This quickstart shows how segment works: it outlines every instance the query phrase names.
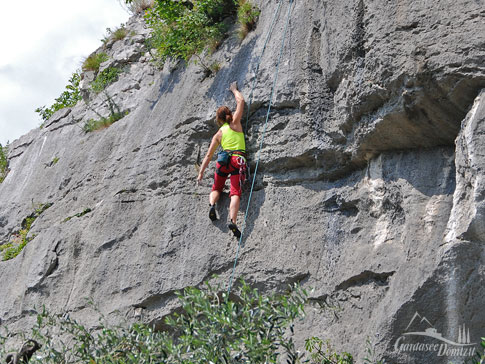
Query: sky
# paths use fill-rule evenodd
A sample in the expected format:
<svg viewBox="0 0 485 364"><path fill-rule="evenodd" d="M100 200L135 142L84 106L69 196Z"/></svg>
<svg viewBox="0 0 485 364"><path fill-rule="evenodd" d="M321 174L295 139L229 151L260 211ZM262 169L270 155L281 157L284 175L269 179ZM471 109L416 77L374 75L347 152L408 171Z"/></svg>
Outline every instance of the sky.
<svg viewBox="0 0 485 364"><path fill-rule="evenodd" d="M5 145L7 141L11 142L40 125L43 120L34 111L38 106L51 106L64 90L72 73L81 68L83 60L103 43L101 41L107 33L106 28L115 29L128 20L130 15L121 5L119 0L24 0L20 2L8 1L3 3L0 14L0 144Z"/></svg>

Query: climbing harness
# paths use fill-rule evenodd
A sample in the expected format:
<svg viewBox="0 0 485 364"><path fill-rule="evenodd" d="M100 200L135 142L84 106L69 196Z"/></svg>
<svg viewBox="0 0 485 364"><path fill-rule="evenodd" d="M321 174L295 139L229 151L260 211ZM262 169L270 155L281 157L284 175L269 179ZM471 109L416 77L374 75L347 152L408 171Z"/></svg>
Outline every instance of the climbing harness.
<svg viewBox="0 0 485 364"><path fill-rule="evenodd" d="M256 165L253 175L251 187L245 214L244 220L241 231L241 234L237 248L236 255L231 275L228 286L228 295L231 290L236 268L240 250L245 229L250 205L258 168L265 134L267 127L277 81L279 68L284 49L285 43L293 2L293 0L289 0L289 5L287 14L286 23L283 35L279 56L277 61L271 94L266 115L265 123L260 143ZM258 71L262 56L270 35L273 30L274 23L276 18L276 15L279 11L282 1L280 1L277 11L273 19L270 30L265 42L262 53L257 65L256 71ZM252 95L254 90L257 73L256 73L252 88L250 95L250 102L248 107L248 111L246 123L246 131L249 118L249 110L252 100Z"/></svg>

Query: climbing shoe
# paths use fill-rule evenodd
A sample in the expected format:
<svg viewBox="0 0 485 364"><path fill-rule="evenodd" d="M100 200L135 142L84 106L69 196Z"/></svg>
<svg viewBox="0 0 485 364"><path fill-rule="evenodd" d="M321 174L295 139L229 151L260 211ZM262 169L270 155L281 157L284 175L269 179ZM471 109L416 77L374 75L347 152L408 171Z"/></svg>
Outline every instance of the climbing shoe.
<svg viewBox="0 0 485 364"><path fill-rule="evenodd" d="M232 219L231 221L228 226L228 227L232 232L237 239L240 239L241 235L241 233L236 224L232 222Z"/></svg>
<svg viewBox="0 0 485 364"><path fill-rule="evenodd" d="M214 205L210 205L209 218L213 221L217 220L216 210L215 203Z"/></svg>

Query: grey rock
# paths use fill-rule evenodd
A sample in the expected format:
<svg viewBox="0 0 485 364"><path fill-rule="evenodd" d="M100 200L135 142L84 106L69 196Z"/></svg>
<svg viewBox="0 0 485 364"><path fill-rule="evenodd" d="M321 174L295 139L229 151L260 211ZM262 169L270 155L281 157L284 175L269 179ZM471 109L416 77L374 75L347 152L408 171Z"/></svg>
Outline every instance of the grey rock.
<svg viewBox="0 0 485 364"><path fill-rule="evenodd" d="M143 44L145 43L146 37L142 35L136 35L131 38L134 43L138 43Z"/></svg>
<svg viewBox="0 0 485 364"><path fill-rule="evenodd" d="M97 73L93 71L84 71L82 74L82 78L79 85L79 89L81 94L81 96L85 103L88 103L90 98L90 84L95 80L96 76Z"/></svg>
<svg viewBox="0 0 485 364"><path fill-rule="evenodd" d="M485 102L485 91L482 91L475 101L470 111L462 124L461 130L456 142L457 151L456 156L457 181L458 183L454 193L454 204L445 239L446 242L452 244L458 240L484 243L485 223L485 209L483 191L485 184L483 173L485 161L481 157L485 153L485 148L481 139L484 132Z"/></svg>
<svg viewBox="0 0 485 364"><path fill-rule="evenodd" d="M121 64L124 64L134 62L138 60L141 56L141 49L138 47L128 47L130 48L125 48L113 56L115 61L117 61Z"/></svg>
<svg viewBox="0 0 485 364"><path fill-rule="evenodd" d="M96 78L96 72L92 71L87 71L83 72L83 81L82 87L80 84L80 88L83 89L87 88L92 81Z"/></svg>
<svg viewBox="0 0 485 364"><path fill-rule="evenodd" d="M62 119L66 118L70 113L72 109L70 108L64 108L57 111L50 117L45 126L46 128L58 122Z"/></svg>
<svg viewBox="0 0 485 364"><path fill-rule="evenodd" d="M392 363L462 363L464 359L429 351L396 351L396 343L421 342L419 337L404 336L416 312L446 338L456 342L461 326L466 325L473 343L480 341L485 325L483 280L484 276L483 133L485 113L484 22L483 4L479 1L438 2L389 1L385 4L360 1L332 2L315 1L295 2L276 87L276 94L264 142L236 275L264 290L282 290L288 283L299 282L313 288L312 300L328 309L311 305L295 331L297 344L313 334L329 340L335 348L353 353L360 363L366 355L366 337L370 337L377 355ZM237 247L226 226L229 199L225 193L217 209L221 219L212 225L207 217L207 197L212 183L213 163L200 186L195 188L195 163L200 163L216 130L213 120L218 105L236 106L227 88L235 79L248 100L256 76L246 132L250 163L254 167L262 134L288 7L285 1L256 75L254 71L278 3L258 1L262 12L256 29L242 43L232 34L207 61L219 61L223 68L216 74L206 78L198 64L168 61L160 71L143 58L141 42L116 42L109 51L111 58L128 63L118 81L74 108L50 127L34 130L12 143L8 156L11 171L0 187L0 239L6 240L32 211L32 203L53 202L31 229L36 238L12 261L0 262L0 320L13 331L25 329L33 322L25 312L44 303L53 312L67 311L87 324L96 324L95 316L85 303L85 296L95 300L104 314L120 322L117 313L157 324L178 306L174 291L219 275L215 282L228 284ZM86 120L109 115L108 96L122 110L130 113L106 129L86 134L80 129ZM139 18L133 18L126 26L144 37L148 31ZM43 166L59 155L59 162L48 169ZM245 194L241 209L240 224L248 201ZM64 221L87 208L93 212ZM432 343L443 343L435 338L426 338Z"/></svg>
<svg viewBox="0 0 485 364"><path fill-rule="evenodd" d="M114 67L118 65L120 63L115 60L116 59L111 58L106 61L101 63L99 69L99 73L100 73L106 69L110 67Z"/></svg>

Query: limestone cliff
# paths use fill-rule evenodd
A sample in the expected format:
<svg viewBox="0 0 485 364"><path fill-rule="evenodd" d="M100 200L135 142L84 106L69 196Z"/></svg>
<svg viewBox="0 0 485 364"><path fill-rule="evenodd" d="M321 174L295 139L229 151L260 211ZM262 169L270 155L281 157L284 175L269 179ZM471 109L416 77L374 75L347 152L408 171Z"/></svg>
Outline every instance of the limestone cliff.
<svg viewBox="0 0 485 364"><path fill-rule="evenodd" d="M363 361L367 336L375 345L376 353L391 363L461 363L465 358L428 351L399 350L399 343L421 342L419 337L400 339L417 312L447 339L455 342L464 324L474 344L484 335L485 189L483 174L485 163L485 45L485 4L483 0L433 1L295 0L291 20L246 229L246 237L235 275L265 290L281 289L295 280L315 289L311 299L332 308L322 311L311 306L298 329L299 339L313 335L329 339L337 349L349 351ZM174 292L188 285L197 285L218 273L220 283L229 281L237 244L226 228L228 199L224 197L218 209L220 220L213 225L208 218L208 194L213 178L208 171L202 185L195 187L195 164L201 161L216 127L213 121L216 108L226 103L233 109L234 101L227 88L235 79L247 98L255 76L257 80L247 131L247 145L253 161L260 139L289 2L284 1L257 75L254 71L279 2L258 1L262 12L256 29L241 43L231 35L211 57L223 67L209 78L199 64L167 62L162 70L155 68L143 47L147 31L140 18L133 18L127 26L137 34L107 45L110 59L102 68L115 64L125 68L118 81L106 90L120 109L130 113L103 131L84 133L83 122L109 112L105 93L89 94L73 108L59 111L46 124L13 142L8 155L10 172L0 187L0 241L8 240L38 203L53 203L34 223L29 233L36 236L14 260L0 262L0 322L14 331L29 326L28 313L43 304L53 311L67 311L89 323L92 311L84 298L91 297L104 313L157 323L177 306ZM428 337L425 342L442 342Z"/></svg>

